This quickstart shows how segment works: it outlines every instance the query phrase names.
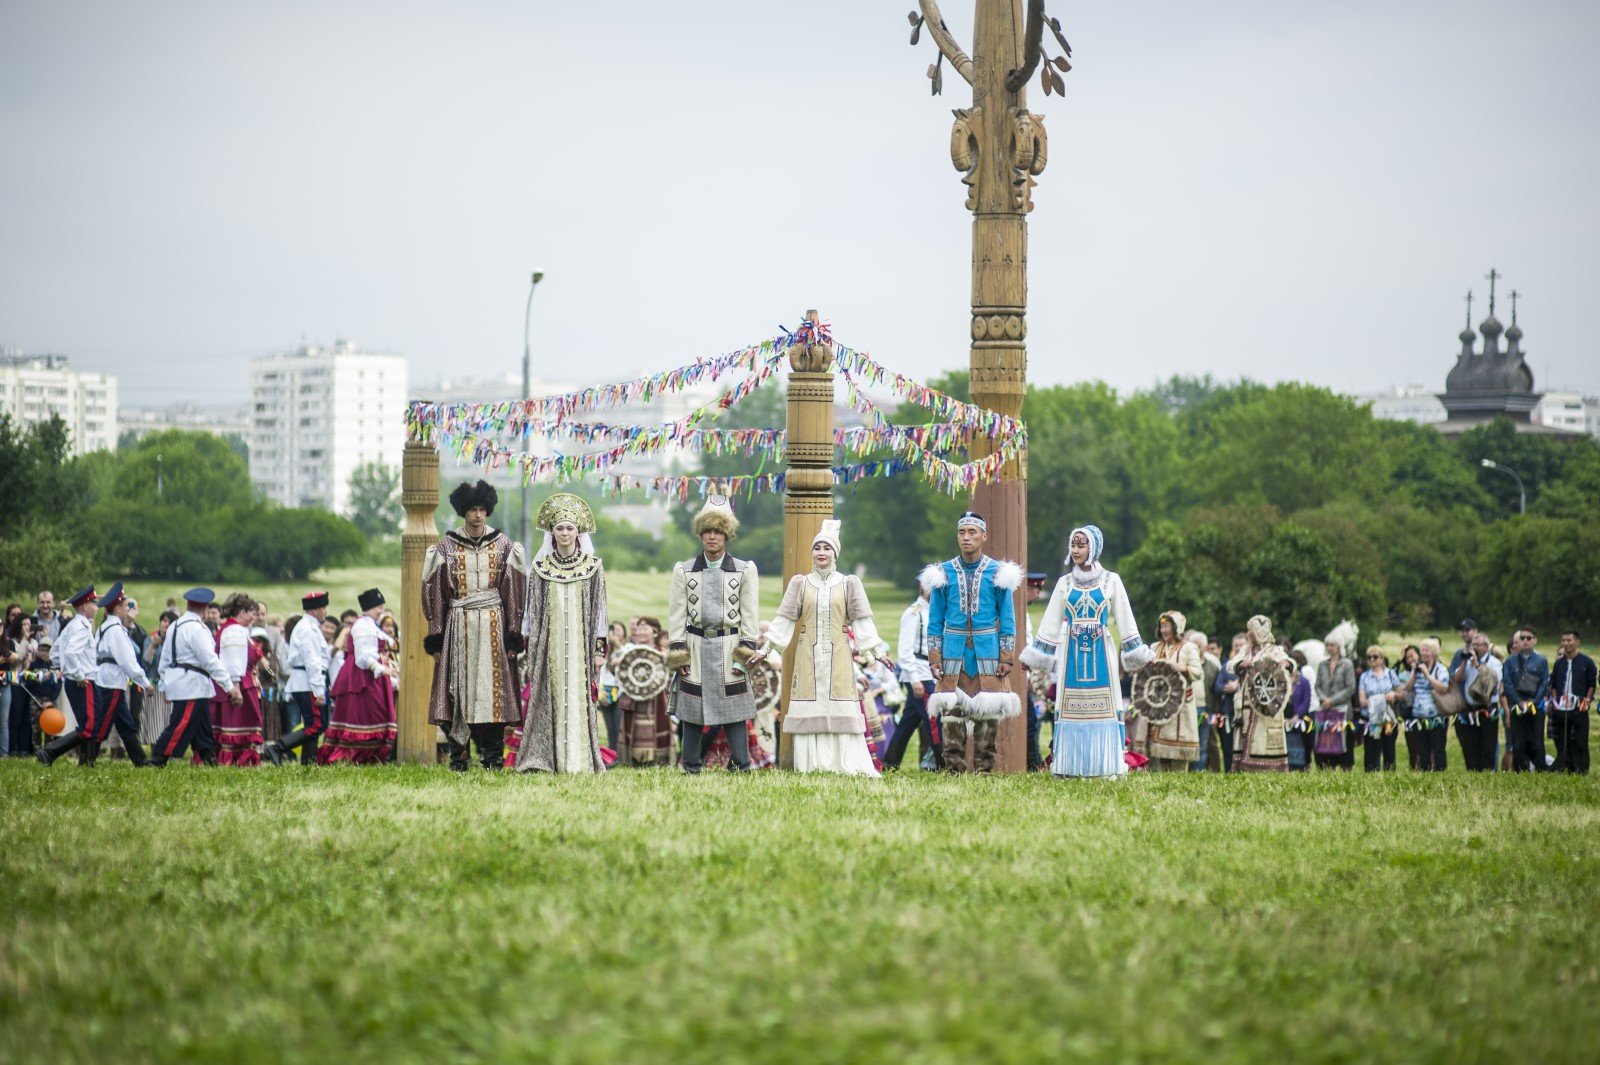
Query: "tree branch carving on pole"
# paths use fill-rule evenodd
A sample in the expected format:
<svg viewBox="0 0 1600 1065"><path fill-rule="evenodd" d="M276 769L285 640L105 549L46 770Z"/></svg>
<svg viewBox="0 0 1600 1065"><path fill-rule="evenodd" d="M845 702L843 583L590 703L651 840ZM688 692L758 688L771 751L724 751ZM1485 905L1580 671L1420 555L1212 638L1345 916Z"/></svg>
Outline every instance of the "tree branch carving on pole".
<svg viewBox="0 0 1600 1065"><path fill-rule="evenodd" d="M920 14L912 12L907 16L913 27L911 44L918 44L921 27L925 24L940 54L941 61L948 60L954 69L969 84L973 83L972 60L957 43L945 23L935 0L919 0ZM938 95L943 88L938 63L930 65L928 75L933 84L933 94Z"/></svg>
<svg viewBox="0 0 1600 1065"><path fill-rule="evenodd" d="M1044 22L1044 0L1029 0L1028 18L1024 42L1024 58L1022 66L1009 72L1006 82L1006 89L1011 92L1016 92L1025 85L1038 65L1042 52L1042 34Z"/></svg>

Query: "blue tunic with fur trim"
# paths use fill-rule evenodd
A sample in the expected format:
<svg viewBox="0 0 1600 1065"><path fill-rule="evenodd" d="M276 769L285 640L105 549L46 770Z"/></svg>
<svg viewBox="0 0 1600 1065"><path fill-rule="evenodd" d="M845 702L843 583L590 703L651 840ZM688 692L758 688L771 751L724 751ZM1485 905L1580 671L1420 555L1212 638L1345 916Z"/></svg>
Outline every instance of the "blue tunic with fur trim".
<svg viewBox="0 0 1600 1065"><path fill-rule="evenodd" d="M924 570L922 581L929 594L927 639L941 649L943 675L963 673L973 677L998 674L1001 651L1015 651L1015 615L1011 594L1021 583L1021 570L1015 563L1003 562L982 554L977 561L968 565L959 556Z"/></svg>

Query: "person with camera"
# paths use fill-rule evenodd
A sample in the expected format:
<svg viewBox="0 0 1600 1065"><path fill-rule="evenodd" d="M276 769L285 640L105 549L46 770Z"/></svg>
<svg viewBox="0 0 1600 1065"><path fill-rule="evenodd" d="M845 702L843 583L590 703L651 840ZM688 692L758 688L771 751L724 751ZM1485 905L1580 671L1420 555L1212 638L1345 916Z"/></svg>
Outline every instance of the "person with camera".
<svg viewBox="0 0 1600 1065"><path fill-rule="evenodd" d="M1436 638L1430 637L1420 643L1420 658L1412 675L1412 706L1413 730L1418 738L1418 763L1416 768L1420 771L1443 771L1447 768L1446 733L1435 702L1435 695L1450 690L1449 673L1439 660L1440 644Z"/></svg>
<svg viewBox="0 0 1600 1065"><path fill-rule="evenodd" d="M1523 626L1513 636L1509 655L1502 669L1503 685L1500 702L1506 716L1507 741L1514 772L1547 770L1542 706L1550 690L1550 671L1548 661L1535 650L1537 632L1531 627Z"/></svg>
<svg viewBox="0 0 1600 1065"><path fill-rule="evenodd" d="M1464 766L1469 771L1493 771L1495 767L1499 725L1492 713L1501 696L1502 663L1492 652L1488 637L1474 628L1470 643L1451 673L1451 682L1460 687L1467 701L1467 709L1456 716L1455 731L1461 750Z"/></svg>
<svg viewBox="0 0 1600 1065"><path fill-rule="evenodd" d="M1594 701L1597 679L1597 668L1593 659L1579 651L1580 641L1577 631L1566 630L1560 636L1560 652L1551 671L1550 729L1557 751L1554 769L1559 772L1587 774L1589 769L1588 712Z"/></svg>

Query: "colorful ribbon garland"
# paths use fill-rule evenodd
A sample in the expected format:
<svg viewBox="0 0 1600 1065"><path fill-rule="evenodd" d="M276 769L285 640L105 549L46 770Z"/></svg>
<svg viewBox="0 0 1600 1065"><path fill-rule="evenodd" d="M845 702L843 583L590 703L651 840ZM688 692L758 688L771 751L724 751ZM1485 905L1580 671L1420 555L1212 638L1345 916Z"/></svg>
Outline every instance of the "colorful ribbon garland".
<svg viewBox="0 0 1600 1065"><path fill-rule="evenodd" d="M919 471L933 487L952 496L998 478L1005 464L1019 458L1026 446L1026 427L1020 420L967 403L886 369L862 352L833 342L829 323L804 323L795 331L666 372L614 385L596 386L554 397L493 403L446 404L416 401L407 410L407 436L484 469L514 468L523 482L597 480L606 494L636 489L669 498L686 499L691 486L705 495L714 479L730 494L783 491L786 482L782 473L713 478L694 476L643 477L614 471L627 458L656 454L669 447L702 453L760 455L763 463L781 459L787 436L781 429L720 429L699 427L704 418L729 409L769 381L780 368L784 355L794 346L832 345L837 370L845 381L847 403L869 420L866 426L836 430L833 441L842 453L865 454L887 450L891 457L833 468L837 484L850 485L869 478ZM747 371L749 376L680 419L656 427L571 421L572 414L615 407L677 391L734 371ZM858 376L932 412L939 421L907 426L893 424L859 387ZM610 447L578 454L536 455L516 446L531 437L564 437L590 444L609 443ZM964 450L978 434L990 439L995 449L982 459L956 463L943 456Z"/></svg>

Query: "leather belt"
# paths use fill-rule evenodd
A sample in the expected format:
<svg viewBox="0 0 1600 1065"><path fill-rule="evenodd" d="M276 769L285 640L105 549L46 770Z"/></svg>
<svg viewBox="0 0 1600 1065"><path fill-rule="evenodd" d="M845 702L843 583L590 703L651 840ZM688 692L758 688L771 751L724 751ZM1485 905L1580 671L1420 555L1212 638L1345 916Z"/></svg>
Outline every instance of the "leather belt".
<svg viewBox="0 0 1600 1065"><path fill-rule="evenodd" d="M726 626L719 626L703 627L689 624L686 628L687 633L704 638L713 638L738 634L740 630L736 627Z"/></svg>

